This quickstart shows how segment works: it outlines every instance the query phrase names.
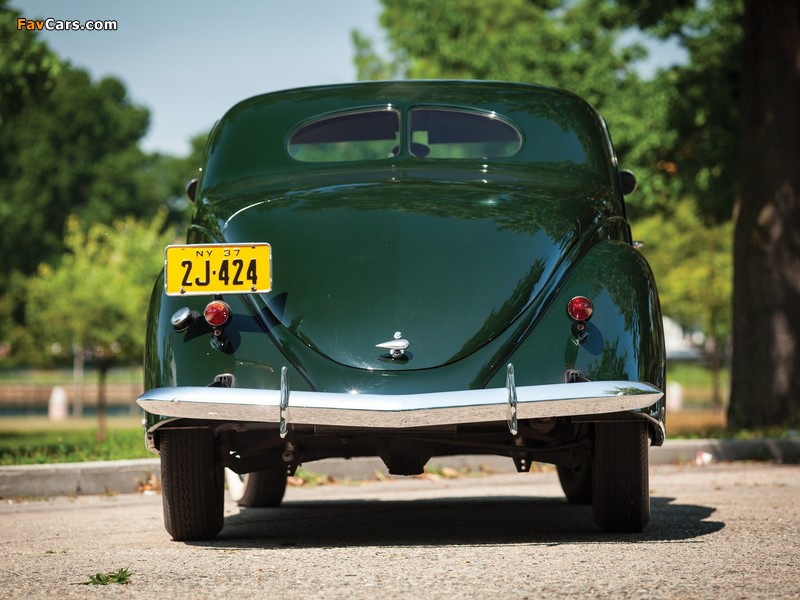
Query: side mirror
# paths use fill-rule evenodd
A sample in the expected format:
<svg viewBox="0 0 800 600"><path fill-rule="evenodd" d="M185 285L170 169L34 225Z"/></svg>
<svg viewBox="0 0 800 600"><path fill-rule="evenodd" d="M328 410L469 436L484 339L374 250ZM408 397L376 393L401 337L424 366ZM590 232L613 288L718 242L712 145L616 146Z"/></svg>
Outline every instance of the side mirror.
<svg viewBox="0 0 800 600"><path fill-rule="evenodd" d="M635 192L637 188L637 183L635 175L629 170L620 170L620 178L622 186L622 195L629 195Z"/></svg>
<svg viewBox="0 0 800 600"><path fill-rule="evenodd" d="M193 178L193 179L189 181L185 189L186 194L190 201L194 203L196 199L198 180L197 178Z"/></svg>

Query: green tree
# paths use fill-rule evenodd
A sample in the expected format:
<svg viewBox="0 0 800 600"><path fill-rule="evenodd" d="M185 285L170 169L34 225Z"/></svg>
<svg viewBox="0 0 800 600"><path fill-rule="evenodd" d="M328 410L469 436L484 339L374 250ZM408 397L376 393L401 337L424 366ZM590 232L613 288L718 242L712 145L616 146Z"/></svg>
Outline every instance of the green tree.
<svg viewBox="0 0 800 600"><path fill-rule="evenodd" d="M424 0L381 0L384 7L380 20L388 35L392 59L381 59L374 50L371 42L357 32L353 34L359 78L383 77L496 79L542 83L564 87L577 93L599 108L614 110L608 100L638 81L631 64L646 54L639 44L620 46L620 35L625 27L625 13L614 4L600 0L509 0L502 2L488 2L480 0L452 0L444 2L428 2Z"/></svg>
<svg viewBox="0 0 800 600"><path fill-rule="evenodd" d="M643 251L655 274L663 312L685 327L700 327L707 335L710 348L712 379L712 399L715 406L722 407L722 398L719 373L725 345L730 333L732 287L733 283L732 262L733 227L731 220L714 226L702 223L691 200L684 200L674 205L668 215L656 214L636 221L633 225L634 238L645 240Z"/></svg>
<svg viewBox="0 0 800 600"><path fill-rule="evenodd" d="M800 222L800 77L796 62L800 51L800 5L794 0L749 0L664 3L653 0L618 0L634 9L641 25L661 35L679 34L692 53L689 69L682 74L675 120L683 124L674 153L677 165L691 176L679 178L685 186L694 186L703 214L712 219L726 218L732 205L735 224L734 246L733 347L731 394L728 417L731 427L758 427L800 424L800 324L794 316L800 297L800 241L794 223ZM694 113L694 124L687 119Z"/></svg>
<svg viewBox="0 0 800 600"><path fill-rule="evenodd" d="M188 214L183 186L197 173L205 135L194 141L190 158L144 153L137 147L148 126L148 110L132 104L122 83L112 77L93 82L85 71L59 63L33 32L15 30L16 13L0 5L0 34L10 43L0 47L0 82L4 92L0 98L0 302L15 323L23 320L26 277L32 275L41 262L54 263L64 251L63 230L70 215L78 215L85 223L109 223L124 216L149 217L165 206L169 209L168 222L186 222ZM11 328L0 333L0 356L6 364L23 360L18 336L12 341ZM47 69L53 60L58 68Z"/></svg>
<svg viewBox="0 0 800 600"><path fill-rule="evenodd" d="M0 132L3 132L3 127L8 120L20 112L25 104L42 97L53 87L55 78L61 67L59 59L33 32L17 30L17 18L21 15L18 11L8 8L8 0L0 0Z"/></svg>
<svg viewBox="0 0 800 600"><path fill-rule="evenodd" d="M193 178L198 178L208 133L202 133L191 137L189 153L185 156L179 156L157 153L147 155L143 163L134 174L140 189L150 190L149 195L154 198L159 198L169 208L168 222L178 225L188 226L190 214L190 203L185 191L187 183Z"/></svg>
<svg viewBox="0 0 800 600"><path fill-rule="evenodd" d="M78 214L86 220L110 222L112 218L129 214L140 216L153 213L157 205L152 198L141 198L134 174L143 161L143 156L137 145L147 128L148 114L145 109L131 105L123 85L115 79L104 79L94 85L86 72L65 66L48 97L28 105L4 127L5 135L0 143L4 159L0 166L0 271L7 276L14 269L26 274L34 271L40 261L50 261L64 250L62 235L69 214Z"/></svg>
<svg viewBox="0 0 800 600"><path fill-rule="evenodd" d="M187 158L142 153L138 145L149 124L149 110L133 103L120 80L108 77L94 82L85 71L60 62L34 31L16 31L16 19L19 15L0 0L0 87L0 216L0 295L7 293L14 271L26 275L35 271L38 263L54 261L64 249L62 234L68 215L76 214L87 222L106 222L125 216L146 217L165 205L170 208L169 222L186 220L183 190L186 180L195 175L199 163L195 146L191 158L198 163L187 169Z"/></svg>
<svg viewBox="0 0 800 600"><path fill-rule="evenodd" d="M512 0L505 2L487 2L483 0L450 0L443 2L427 2L423 0L381 0L384 7L380 20L387 33L390 57L380 57L371 40L357 32L353 33L356 65L360 79L417 78L456 78L497 79L538 83L569 89L587 100L602 113L608 122L624 167L636 171L640 181L640 192L631 203L634 213L647 213L667 204L676 191L676 165L671 154L677 135L666 127L675 94L672 90L674 75L665 73L650 81L643 81L636 71L637 62L647 56L641 43L623 44L623 35L631 32L635 15L628 7L608 0Z"/></svg>
<svg viewBox="0 0 800 600"><path fill-rule="evenodd" d="M148 128L148 110L131 102L124 85L113 77L93 81L86 72L61 62L35 31L17 30L18 12L8 7L6 0L0 0L0 308L17 326L5 328L0 335L0 358L3 364L26 364L41 358L28 342L35 338L26 330L25 317L37 314L30 306L26 312L29 279L43 263L56 265L68 247L63 237L66 224L75 216L84 224L110 224L125 217L150 218L164 208L168 208L167 223L185 223L188 218L188 203L183 191L188 179L196 176L206 135L195 137L189 157L142 153L139 143Z"/></svg>
<svg viewBox="0 0 800 600"><path fill-rule="evenodd" d="M711 0L700 2L689 0L667 3L650 0L619 0L620 4L628 8L639 26L658 38L678 40L687 52L689 61L658 74L653 83L662 92L663 120L657 131L668 135L657 158L656 168L673 176L669 192L671 196L695 198L696 207L706 223L727 221L731 219L737 183L740 115L743 5L741 1Z"/></svg>
<svg viewBox="0 0 800 600"><path fill-rule="evenodd" d="M96 363L99 373L98 417L99 421L98 438L105 436L105 380L109 369L116 364L139 361L143 353L146 310L154 279L163 263L163 247L173 240L173 230L164 231L165 215L163 211L148 222L139 222L130 217L116 221L110 226L97 223L85 227L76 216L68 218L64 239L67 250L58 265L40 264L36 275L27 284L26 318L28 343L35 344L32 355L44 358L59 353L76 353L79 360L85 355Z"/></svg>

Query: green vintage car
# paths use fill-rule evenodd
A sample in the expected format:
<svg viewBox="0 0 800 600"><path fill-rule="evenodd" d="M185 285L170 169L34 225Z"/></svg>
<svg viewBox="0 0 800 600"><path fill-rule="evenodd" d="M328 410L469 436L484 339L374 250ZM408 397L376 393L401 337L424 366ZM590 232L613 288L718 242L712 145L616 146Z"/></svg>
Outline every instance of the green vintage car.
<svg viewBox="0 0 800 600"><path fill-rule="evenodd" d="M185 245L170 246L149 306L144 393L137 401L146 412L146 446L161 455L165 527L175 540L212 539L223 527L224 470L247 477L239 502L246 506L278 506L288 477L300 464L331 457L379 456L393 475L418 475L432 457L465 454L505 455L523 472L535 461L555 464L568 502L592 504L595 524L605 532L639 532L649 522L648 447L664 442L665 355L658 294L650 268L633 245L622 196L635 186L631 174L620 170L603 119L588 104L569 92L537 85L467 81L406 81L361 83L297 89L248 98L228 111L210 133L200 174L187 188L195 208Z"/></svg>

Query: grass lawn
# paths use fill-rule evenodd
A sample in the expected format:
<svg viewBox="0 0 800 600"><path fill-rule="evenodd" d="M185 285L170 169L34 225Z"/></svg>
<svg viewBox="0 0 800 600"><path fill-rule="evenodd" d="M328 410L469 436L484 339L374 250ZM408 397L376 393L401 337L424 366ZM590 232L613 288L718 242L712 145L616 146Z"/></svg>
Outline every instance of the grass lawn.
<svg viewBox="0 0 800 600"><path fill-rule="evenodd" d="M702 364L695 362L669 361L667 365L667 375L668 381L678 381L682 386L689 387L710 388L712 383L712 377L710 369ZM727 385L729 372L727 368L720 369L721 385Z"/></svg>
<svg viewBox="0 0 800 600"><path fill-rule="evenodd" d="M73 381L73 372L71 368L65 367L52 369L20 369L0 370L0 384L31 384L62 385ZM110 368L107 377L107 383L139 384L143 381L142 367L125 367ZM83 379L84 384L96 384L98 380L98 370L92 365L87 365L84 372Z"/></svg>
<svg viewBox="0 0 800 600"><path fill-rule="evenodd" d="M0 418L0 466L16 465L130 459L156 457L145 449L143 430L138 416L110 417L107 423L107 439L103 443L96 440L97 423L95 418L71 419L52 423L43 417Z"/></svg>

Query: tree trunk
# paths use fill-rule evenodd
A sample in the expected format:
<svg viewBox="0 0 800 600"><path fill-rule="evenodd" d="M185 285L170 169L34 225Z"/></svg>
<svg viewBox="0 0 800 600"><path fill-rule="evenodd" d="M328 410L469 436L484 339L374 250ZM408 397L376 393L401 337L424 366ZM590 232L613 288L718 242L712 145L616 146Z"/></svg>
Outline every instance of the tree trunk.
<svg viewBox="0 0 800 600"><path fill-rule="evenodd" d="M81 418L83 415L83 386L85 359L85 352L83 348L77 345L73 345L73 409L72 416L75 418Z"/></svg>
<svg viewBox="0 0 800 600"><path fill-rule="evenodd" d="M98 420L98 427L96 435L96 440L103 443L106 439L106 382L109 365L104 361L100 361L99 365L98 380L97 414Z"/></svg>
<svg viewBox="0 0 800 600"><path fill-rule="evenodd" d="M721 366L719 340L716 334L711 334L710 339L711 352L710 361L710 365L712 384L712 407L716 410L722 409L722 396L720 380L720 370Z"/></svg>
<svg viewBox="0 0 800 600"><path fill-rule="evenodd" d="M797 313L800 306L800 148L800 3L796 0L745 0L745 43L742 75L741 186L735 207L733 357L729 425L735 428L800 425L800 319Z"/></svg>

